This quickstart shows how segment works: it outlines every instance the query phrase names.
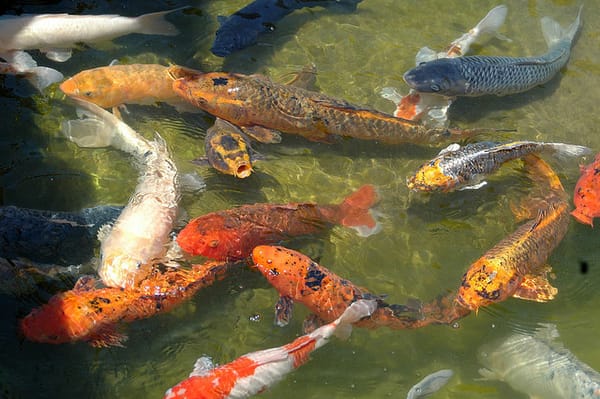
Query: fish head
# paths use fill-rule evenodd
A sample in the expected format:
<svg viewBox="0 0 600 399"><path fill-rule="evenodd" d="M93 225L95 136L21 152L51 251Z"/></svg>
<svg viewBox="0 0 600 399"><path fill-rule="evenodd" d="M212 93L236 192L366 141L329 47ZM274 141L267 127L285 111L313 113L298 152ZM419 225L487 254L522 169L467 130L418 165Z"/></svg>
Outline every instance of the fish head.
<svg viewBox="0 0 600 399"><path fill-rule="evenodd" d="M445 59L447 58L422 63L406 72L403 77L407 85L418 92L435 94L447 96L455 96L464 93L467 83L460 71L454 59Z"/></svg>
<svg viewBox="0 0 600 399"><path fill-rule="evenodd" d="M239 75L230 73L219 72L201 73L196 71L190 72L188 69L179 67L173 74L170 70L171 76L175 78L172 85L174 92L195 106L208 112L218 117L228 120L237 120L247 112L247 105L244 96L243 84L246 80Z"/></svg>
<svg viewBox="0 0 600 399"><path fill-rule="evenodd" d="M194 219L187 224L179 233L177 237L177 241L182 250L191 255L195 256L200 255L211 259L220 260L239 260L244 258L249 255L251 248L246 248L251 244L250 240L242 240L243 231L240 225L237 221L218 214L209 214Z"/></svg>
<svg viewBox="0 0 600 399"><path fill-rule="evenodd" d="M243 133L232 130L219 130L214 126L208 130L205 140L205 150L209 164L219 171L240 178L245 178L251 175L252 171L252 166L248 141Z"/></svg>
<svg viewBox="0 0 600 399"><path fill-rule="evenodd" d="M224 25L216 31L215 38L213 45L210 50L215 55L221 57L225 57L236 51L247 47L255 43L257 39L259 31L250 27L246 28L240 24L236 24L234 29L226 25Z"/></svg>
<svg viewBox="0 0 600 399"><path fill-rule="evenodd" d="M269 282L274 287L279 291L280 295L290 297L298 300L301 296L300 292L304 286L306 272L309 266L314 263L310 258L296 251L280 246L273 246L261 245L254 248L252 252L252 259L254 265Z"/></svg>
<svg viewBox="0 0 600 399"><path fill-rule="evenodd" d="M142 262L139 258L120 253L108 253L101 256L101 264L97 272L105 285L109 287L118 287L126 289L137 287L141 281L149 275L152 269L152 263Z"/></svg>
<svg viewBox="0 0 600 399"><path fill-rule="evenodd" d="M416 191L423 191L427 192L436 191L449 191L456 186L458 182L457 179L450 175L445 174L440 165L441 159L437 158L421 166L415 174L407 178L407 185L409 189Z"/></svg>
<svg viewBox="0 0 600 399"><path fill-rule="evenodd" d="M463 276L456 300L461 305L475 311L480 307L503 301L514 293L517 288L520 281L515 270L511 271L504 268L485 258L481 258L472 265Z"/></svg>
<svg viewBox="0 0 600 399"><path fill-rule="evenodd" d="M67 96L91 102L101 107L107 108L116 106L125 103L125 91L120 89L106 74L95 73L93 69L88 71L83 71L76 75L64 81L59 87Z"/></svg>

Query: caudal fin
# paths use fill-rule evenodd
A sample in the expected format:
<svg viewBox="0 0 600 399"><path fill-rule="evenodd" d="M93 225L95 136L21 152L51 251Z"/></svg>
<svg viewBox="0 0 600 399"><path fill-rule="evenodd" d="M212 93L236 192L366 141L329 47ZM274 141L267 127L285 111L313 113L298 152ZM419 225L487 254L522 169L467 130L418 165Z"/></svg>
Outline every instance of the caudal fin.
<svg viewBox="0 0 600 399"><path fill-rule="evenodd" d="M344 200L340 206L340 219L339 223L347 227L355 229L360 236L366 237L376 233L382 228L373 216L371 208L378 200L378 196L374 185L364 185Z"/></svg>
<svg viewBox="0 0 600 399"><path fill-rule="evenodd" d="M351 332L351 325L365 317L370 316L377 308L377 301L373 299L373 300L360 299L352 303L334 323L336 323L337 327L334 334L341 339L347 339Z"/></svg>
<svg viewBox="0 0 600 399"><path fill-rule="evenodd" d="M560 41L565 39L572 43L581 25L581 18L580 18L583 6L580 6L577 16L574 22L570 25L568 29L564 30L556 21L549 17L543 17L541 20L541 27L544 38L549 48L555 45Z"/></svg>
<svg viewBox="0 0 600 399"><path fill-rule="evenodd" d="M180 32L174 25L164 19L164 16L168 14L188 7L182 7L174 9L160 12L145 14L135 18L139 26L136 32L144 34L150 34L172 36L178 35Z"/></svg>
<svg viewBox="0 0 600 399"><path fill-rule="evenodd" d="M593 151L589 148L584 146L578 145L569 144L561 143L550 143L551 147L556 151L557 155L561 158L580 157L592 154Z"/></svg>

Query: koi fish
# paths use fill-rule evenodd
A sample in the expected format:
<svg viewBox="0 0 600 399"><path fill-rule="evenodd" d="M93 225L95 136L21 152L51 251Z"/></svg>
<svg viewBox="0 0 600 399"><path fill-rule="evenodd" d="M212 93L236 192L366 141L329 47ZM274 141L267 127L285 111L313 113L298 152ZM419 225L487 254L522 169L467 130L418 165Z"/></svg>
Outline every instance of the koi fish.
<svg viewBox="0 0 600 399"><path fill-rule="evenodd" d="M192 255L199 255L218 260L239 260L250 256L252 249L259 244L275 243L298 236L321 233L335 223L356 229L361 236L369 236L379 231L380 226L371 214L370 209L377 201L376 189L371 185L365 185L348 197L340 205L319 205L312 203L293 203L281 205L271 204L262 204L244 205L232 209L210 213L191 220L177 236L177 241L182 250Z"/></svg>
<svg viewBox="0 0 600 399"><path fill-rule="evenodd" d="M461 285L456 300L463 306L473 310L504 300L511 296L518 298L540 302L545 302L553 299L558 290L549 283L546 277L551 267L543 265L554 249L560 243L567 231L569 220L568 205L566 201L553 198L547 201L546 206L539 208L537 217L522 224L513 233L506 237L471 265L462 278Z"/></svg>
<svg viewBox="0 0 600 399"><path fill-rule="evenodd" d="M234 52L255 44L261 34L274 31L276 22L295 10L307 7L326 6L344 4L352 10L356 9L356 4L363 0L316 0L312 1L302 0L255 0L229 17L219 16L218 21L220 26L216 32L211 52L217 56L224 57Z"/></svg>
<svg viewBox="0 0 600 399"><path fill-rule="evenodd" d="M169 268L162 273L157 267L137 287L125 290L120 288L95 288L94 278L81 278L72 290L60 293L52 297L47 304L33 310L20 321L20 330L28 340L43 343L58 344L77 341L85 341L96 347L119 346L128 338L114 329L119 322L130 322L167 312L194 295L202 288L211 285L216 279L221 279L226 271L227 265L219 263L208 263L201 265L194 265L191 270L179 268Z"/></svg>
<svg viewBox="0 0 600 399"><path fill-rule="evenodd" d="M478 350L478 359L484 367L478 371L486 379L504 381L517 391L528 394L530 398L559 399L568 398L595 399L600 398L600 373L581 361L571 352L555 340L559 335L555 325L551 324L545 324L532 333L515 332L496 342L484 345Z"/></svg>
<svg viewBox="0 0 600 399"><path fill-rule="evenodd" d="M381 90L381 95L395 103L397 108L394 112L394 116L411 120L420 120L429 126L444 126L447 121L447 111L454 99L450 97L420 93L411 88L407 96L401 96L393 87L386 87ZM453 58L463 56L470 50L470 46L485 34L492 34L504 40L510 40L497 32L504 22L508 11L506 5L501 5L494 8L473 28L455 40L442 52L436 52L427 47L421 48L415 57L416 65L439 58Z"/></svg>
<svg viewBox="0 0 600 399"><path fill-rule="evenodd" d="M85 110L87 119L73 120L63 123L62 127L64 134L79 145L85 147L94 147L111 145L133 156L142 173L134 193L113 226L106 225L100 231L98 237L101 242L101 263L97 272L108 287L133 287L149 273L152 265L160 261L166 255L169 236L173 228L178 209L178 202L180 196L177 169L169 154L165 141L158 134L154 141L148 141L114 115L92 103L74 99L78 106Z"/></svg>
<svg viewBox="0 0 600 399"><path fill-rule="evenodd" d="M439 128L428 128L418 123L352 104L320 93L289 85L278 84L261 75L248 75L220 72L202 73L175 66L170 69L174 78L173 87L176 93L197 107L234 124L250 135L258 131L273 130L300 135L312 141L332 142L336 137L349 137L365 140L375 140L390 144L408 143L429 144L453 138L465 138L481 131L481 129L466 130Z"/></svg>
<svg viewBox="0 0 600 399"><path fill-rule="evenodd" d="M600 178L597 177L600 172L600 154L595 157L593 162L585 167L581 167L581 175L576 184L573 198L575 209L571 213L576 220L584 224L588 224L593 227L593 218L600 216Z"/></svg>
<svg viewBox="0 0 600 399"><path fill-rule="evenodd" d="M13 75L27 79L37 90L41 92L47 87L52 84L64 80L63 74L56 70L48 67L38 66L37 62L27 53L23 51L13 51L6 53L0 53L0 57L7 62L0 62L0 74L9 75Z"/></svg>
<svg viewBox="0 0 600 399"><path fill-rule="evenodd" d="M101 226L114 221L120 214L122 207L108 206L100 206L84 209L79 212L60 212L20 208L13 206L1 206L0 211L0 257L11 258L25 258L35 262L48 263L59 265L69 265L80 264L89 260L94 254L94 249L97 243L96 235Z"/></svg>
<svg viewBox="0 0 600 399"><path fill-rule="evenodd" d="M458 144L452 144L445 148L432 160L422 165L415 174L407 178L407 185L411 190L420 191L437 191L448 192L453 190L476 189L480 188L486 184L485 176L497 170L506 162L523 157L527 154L545 152L555 152L560 156L569 156L578 157L591 153L590 149L583 146L559 143L550 143L527 141L518 141L507 143L481 142L467 145L462 147Z"/></svg>
<svg viewBox="0 0 600 399"><path fill-rule="evenodd" d="M436 392L442 388L450 379L455 373L451 370L447 369L443 369L428 375L410 389L407 395L407 399L416 399L424 397L432 394Z"/></svg>
<svg viewBox="0 0 600 399"><path fill-rule="evenodd" d="M163 19L165 15L181 9L181 8L166 11L147 14L136 17L127 17L116 15L83 15L53 14L23 15L19 16L5 15L0 17L0 54L16 50L39 50L52 60L58 62L63 62L71 58L71 50L79 43L91 44L108 41L118 37L132 33L151 34L173 36L179 33L176 27Z"/></svg>
<svg viewBox="0 0 600 399"><path fill-rule="evenodd" d="M541 25L544 37L548 46L547 53L534 57L474 56L438 59L423 63L408 71L404 75L405 82L413 89L419 92L450 96L508 95L523 92L551 80L561 68L567 64L574 39L580 27L580 17L581 7L575 20L567 30L563 30L558 23L549 17L541 18Z"/></svg>
<svg viewBox="0 0 600 399"><path fill-rule="evenodd" d="M410 300L406 305L386 304L381 296L374 295L364 288L357 286L350 281L339 276L299 252L279 246L259 245L252 252L253 264L269 282L281 295L275 307L275 324L285 327L291 318L294 302L300 302L313 312L314 318L308 322L328 322L335 319L354 301L360 299L376 300L378 307L369 318L363 320L356 324L360 327L373 328L384 326L394 329L416 329L432 324L450 324L469 314L470 310L457 303L455 292L442 295L427 303ZM312 326L306 322L305 328Z"/></svg>
<svg viewBox="0 0 600 399"><path fill-rule="evenodd" d="M351 324L356 322L372 313L376 306L374 301L358 300L350 305L338 319L296 339L287 345L246 354L230 363L215 368L209 357L202 357L197 360L189 377L166 391L164 399L188 398L218 399L233 398L246 398L262 392L282 379L288 374L308 361L311 353L329 342L333 335L347 339L351 331Z"/></svg>

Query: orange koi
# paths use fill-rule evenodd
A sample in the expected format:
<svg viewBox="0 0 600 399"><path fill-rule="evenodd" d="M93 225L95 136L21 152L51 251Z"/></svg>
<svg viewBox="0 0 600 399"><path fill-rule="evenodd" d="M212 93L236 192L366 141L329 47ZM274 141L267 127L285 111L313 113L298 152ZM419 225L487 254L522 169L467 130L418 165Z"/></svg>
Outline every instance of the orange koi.
<svg viewBox="0 0 600 399"><path fill-rule="evenodd" d="M463 307L457 306L447 298L439 298L427 304L419 305L417 310L412 306L389 304L383 301L382 297L371 294L367 289L360 287L330 271L299 252L282 247L261 245L253 250L252 257L254 265L280 294L280 298L276 306L276 325L285 326L290 319L294 301L302 303L322 322L329 322L340 316L348 306L360 299L376 300L377 308L369 317L355 324L359 327L374 328L385 326L394 329L418 328L430 324L449 323L467 315L470 311Z"/></svg>
<svg viewBox="0 0 600 399"><path fill-rule="evenodd" d="M269 204L244 205L233 209L210 213L191 220L177 236L177 242L184 251L192 255L199 255L218 260L236 260L248 257L255 245L275 243L298 236L321 233L335 223L356 229L363 237L379 232L380 226L370 213L370 209L377 201L376 189L371 185L365 185L347 198L340 205L319 205L312 203L293 203L281 205Z"/></svg>
<svg viewBox="0 0 600 399"><path fill-rule="evenodd" d="M545 261L561 241L567 231L569 221L568 212L568 203L558 198L553 198L547 202L546 206L539 209L537 217L519 226L517 230L502 240L469 267L462 279L458 294L457 300L461 305L473 310L504 300L511 296L519 298L541 302L545 302L554 298L558 290L548 282L547 277L550 267L544 265Z"/></svg>
<svg viewBox="0 0 600 399"><path fill-rule="evenodd" d="M341 338L347 338L351 330L351 324L356 322L372 313L376 306L374 301L358 300L347 308L338 319L296 339L292 342L283 346L249 353L225 365L214 368L211 359L207 357L201 357L196 361L193 371L188 378L166 391L164 399L207 399L246 398L262 392L308 361L311 353L326 344L334 334Z"/></svg>
<svg viewBox="0 0 600 399"><path fill-rule="evenodd" d="M275 130L292 134L297 134L314 141L332 142L335 137L351 137L364 140L375 140L385 143L394 144L405 143L428 144L454 138L459 139L473 135L478 129L468 130L437 128L427 128L419 123L392 116L375 110L360 106L316 92L293 86L276 83L261 75L248 75L220 72L204 73L174 66L170 68L174 79L173 86L175 92L195 106L239 126L245 132L249 133L266 130Z"/></svg>
<svg viewBox="0 0 600 399"><path fill-rule="evenodd" d="M147 279L142 281L138 287L126 290L119 288L94 288L95 280L91 278L81 278L72 290L57 294L51 298L47 304L35 309L20 321L20 330L27 339L37 342L55 344L77 341L85 341L96 347L120 346L127 337L114 331L119 322L129 322L150 317L156 314L168 312L177 305L192 297L201 288L211 285L214 281L223 277L228 266L222 263L207 263L202 265L195 265L189 270L170 268L163 272L155 268Z"/></svg>
<svg viewBox="0 0 600 399"><path fill-rule="evenodd" d="M575 209L571 213L577 221L584 224L588 224L593 227L593 218L600 216L600 154L598 154L592 163L584 167L581 167L581 175L576 184L573 198Z"/></svg>

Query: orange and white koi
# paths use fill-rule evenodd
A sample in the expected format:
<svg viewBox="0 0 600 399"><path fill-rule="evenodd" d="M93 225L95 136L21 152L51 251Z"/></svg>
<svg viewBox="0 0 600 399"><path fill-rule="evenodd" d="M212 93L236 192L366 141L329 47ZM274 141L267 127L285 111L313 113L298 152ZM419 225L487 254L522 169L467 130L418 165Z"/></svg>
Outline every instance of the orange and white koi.
<svg viewBox="0 0 600 399"><path fill-rule="evenodd" d="M422 165L416 173L407 179L407 184L410 189L429 192L434 191L448 192L457 189L461 190L468 189L477 189L486 184L485 176L496 171L506 162L523 157L531 153L553 152L562 157L579 157L591 153L590 149L583 146L560 143L551 143L528 141L516 141L507 143L483 142L469 144L462 147L458 144L452 144L443 150L432 160Z"/></svg>
<svg viewBox="0 0 600 399"><path fill-rule="evenodd" d="M96 347L121 346L126 336L116 332L115 328L119 322L130 322L170 311L174 307L190 298L202 288L211 285L215 280L223 278L229 265L221 263L208 263L201 265L194 265L191 270L180 268L169 268L163 272L156 267L140 285L132 289L110 288L95 288L95 280L88 278L81 278L72 290L60 293L52 297L47 304L33 310L20 323L20 330L27 340L43 343L58 344L77 341L85 341Z"/></svg>
<svg viewBox="0 0 600 399"><path fill-rule="evenodd" d="M263 350L247 354L225 365L214 368L209 357L200 357L195 364L194 369L188 378L166 391L164 399L207 399L246 398L262 392L308 361L311 353L329 342L333 334L345 339L349 336L352 324L371 314L376 307L375 301L359 300L350 305L336 320L319 328L308 334L300 337L288 344L280 347Z"/></svg>
<svg viewBox="0 0 600 399"><path fill-rule="evenodd" d="M63 132L80 146L93 147L110 145L132 155L142 172L134 193L113 226L104 226L98 236L101 242L101 262L98 272L105 285L112 287L133 287L149 273L152 266L164 259L177 213L180 194L177 169L171 158L165 141L158 135L154 141L148 141L114 115L92 103L74 99L78 106L86 110L87 119L71 120L63 124Z"/></svg>
<svg viewBox="0 0 600 399"><path fill-rule="evenodd" d="M600 154L597 154L593 162L586 166L581 168L581 175L576 184L573 197L575 208L571 213L574 218L579 222L584 224L588 224L593 227L593 218L600 216Z"/></svg>
<svg viewBox="0 0 600 399"><path fill-rule="evenodd" d="M502 301L512 296L518 298L540 302L546 302L554 298L558 290L550 284L547 277L551 267L545 265L546 260L561 241L566 234L569 222L568 202L552 196L543 207L539 207L537 217L522 224L511 234L502 240L471 265L462 278L461 285L456 300L463 306L476 311L479 307Z"/></svg>
<svg viewBox="0 0 600 399"><path fill-rule="evenodd" d="M444 126L447 122L447 112L454 99L450 97L420 93L412 88L406 96L400 95L395 88L386 87L381 90L381 95L395 103L397 108L394 112L394 116L410 120L420 120L427 125L436 126ZM488 33L505 40L510 40L496 32L503 24L507 14L507 6L501 5L494 8L473 28L455 40L442 52L436 52L427 47L421 48L417 54L415 60L417 66L421 63L441 58L451 58L463 56L470 50L470 46L483 35Z"/></svg>

